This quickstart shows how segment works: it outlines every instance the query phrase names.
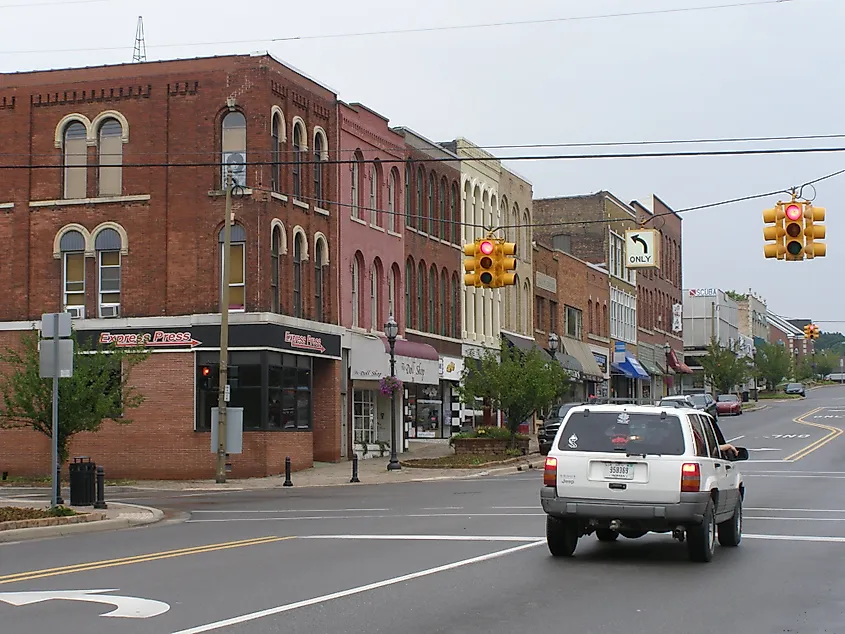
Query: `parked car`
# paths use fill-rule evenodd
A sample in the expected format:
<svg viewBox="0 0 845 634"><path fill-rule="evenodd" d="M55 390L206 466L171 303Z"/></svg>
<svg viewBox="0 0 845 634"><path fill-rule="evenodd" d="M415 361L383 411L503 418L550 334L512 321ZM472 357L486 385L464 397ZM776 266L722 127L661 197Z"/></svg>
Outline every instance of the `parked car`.
<svg viewBox="0 0 845 634"><path fill-rule="evenodd" d="M692 408L705 411L716 419L718 419L718 414L716 402L710 394L705 393L703 394L691 394L666 397L660 401L659 405L664 406L669 406L669 401L680 401L686 403L690 403Z"/></svg>
<svg viewBox="0 0 845 634"><path fill-rule="evenodd" d="M541 455L547 455L560 425L567 412L574 407L581 403L568 403L560 406L544 421L538 433L538 440Z"/></svg>
<svg viewBox="0 0 845 634"><path fill-rule="evenodd" d="M675 396L671 397L665 397L656 404L661 407L665 407L688 408L695 409L695 403L687 396Z"/></svg>
<svg viewBox="0 0 845 634"><path fill-rule="evenodd" d="M717 412L721 415L740 415L743 413L742 402L735 394L723 394L718 396L716 405L717 407Z"/></svg>
<svg viewBox="0 0 845 634"><path fill-rule="evenodd" d="M803 384L799 383L788 383L785 388L785 394L797 394L803 397L806 396L805 392L805 388Z"/></svg>
<svg viewBox="0 0 845 634"><path fill-rule="evenodd" d="M546 514L546 540L551 554L556 557L572 557L580 538L595 533L600 542L613 542L621 535L630 539L642 537L649 532L668 533L680 541L686 540L689 559L706 563L714 557L716 540L724 547L737 547L741 541L742 513L745 485L735 461L748 459L747 449L737 447L737 454L723 455L724 437L715 419L697 409L609 404L572 407L565 417L545 462L543 486L540 493L541 504Z"/></svg>

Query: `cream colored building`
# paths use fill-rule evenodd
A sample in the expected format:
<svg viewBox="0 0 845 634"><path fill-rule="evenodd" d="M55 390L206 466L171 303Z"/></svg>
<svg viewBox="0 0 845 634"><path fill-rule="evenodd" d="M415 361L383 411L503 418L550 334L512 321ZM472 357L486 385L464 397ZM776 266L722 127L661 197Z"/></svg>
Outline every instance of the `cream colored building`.
<svg viewBox="0 0 845 634"><path fill-rule="evenodd" d="M534 326L533 307L533 244L532 211L533 187L529 181L502 166L499 179L499 188L501 224L506 227L502 233L507 240L516 244L517 268L517 283L513 286L501 289L502 301L500 320L501 329L533 339Z"/></svg>

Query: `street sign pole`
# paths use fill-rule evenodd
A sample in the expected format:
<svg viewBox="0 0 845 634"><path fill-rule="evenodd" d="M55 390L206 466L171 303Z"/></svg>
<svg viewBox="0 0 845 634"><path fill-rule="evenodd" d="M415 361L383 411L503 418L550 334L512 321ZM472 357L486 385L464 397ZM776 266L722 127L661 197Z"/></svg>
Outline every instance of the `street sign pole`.
<svg viewBox="0 0 845 634"><path fill-rule="evenodd" d="M60 490L60 479L58 475L59 464L58 463L58 403L59 381L59 313L52 314L53 322L53 337L52 344L54 349L52 389L52 469L53 487L52 506L55 507L63 503Z"/></svg>

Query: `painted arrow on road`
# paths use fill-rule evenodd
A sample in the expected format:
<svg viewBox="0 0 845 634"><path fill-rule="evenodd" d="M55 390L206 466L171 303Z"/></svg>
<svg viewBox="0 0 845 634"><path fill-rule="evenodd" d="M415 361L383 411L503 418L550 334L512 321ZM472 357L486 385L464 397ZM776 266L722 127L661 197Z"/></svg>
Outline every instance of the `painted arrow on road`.
<svg viewBox="0 0 845 634"><path fill-rule="evenodd" d="M54 591L40 591L0 593L0 601L16 606L23 606L51 600L61 600L78 601L114 605L115 609L99 616L126 618L151 618L169 611L170 605L161 601L132 597L102 594L120 589L95 589L93 590Z"/></svg>

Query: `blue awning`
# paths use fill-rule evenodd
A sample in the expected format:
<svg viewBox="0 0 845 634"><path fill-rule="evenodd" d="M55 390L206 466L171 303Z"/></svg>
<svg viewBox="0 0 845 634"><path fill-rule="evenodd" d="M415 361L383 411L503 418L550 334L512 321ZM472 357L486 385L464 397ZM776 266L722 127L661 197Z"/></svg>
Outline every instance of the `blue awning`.
<svg viewBox="0 0 845 634"><path fill-rule="evenodd" d="M612 368L618 372L622 373L630 378L642 380L649 380L650 376L636 358L627 354L625 359L626 360L619 364L613 363Z"/></svg>

